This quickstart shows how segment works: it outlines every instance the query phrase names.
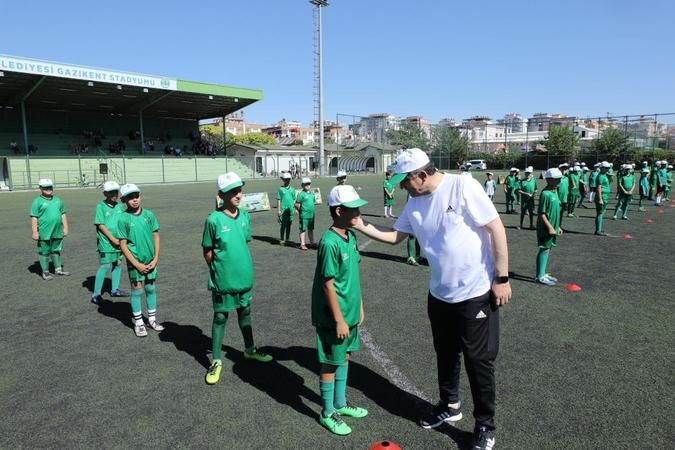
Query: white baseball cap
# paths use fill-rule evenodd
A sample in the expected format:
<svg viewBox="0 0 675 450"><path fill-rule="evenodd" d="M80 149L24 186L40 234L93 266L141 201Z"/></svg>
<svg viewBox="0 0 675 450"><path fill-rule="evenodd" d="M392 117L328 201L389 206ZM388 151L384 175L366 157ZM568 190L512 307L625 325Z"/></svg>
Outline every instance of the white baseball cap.
<svg viewBox="0 0 675 450"><path fill-rule="evenodd" d="M53 187L54 184L52 180L48 178L43 178L38 180L38 186L41 188L49 187Z"/></svg>
<svg viewBox="0 0 675 450"><path fill-rule="evenodd" d="M668 165L667 167L668 169L672 169L674 167L672 165Z"/></svg>
<svg viewBox="0 0 675 450"><path fill-rule="evenodd" d="M281 179L287 180L288 179L289 181L292 177L290 173L289 172L285 172L281 174Z"/></svg>
<svg viewBox="0 0 675 450"><path fill-rule="evenodd" d="M514 167L511 167L509 171L510 172L518 172L518 169Z"/></svg>
<svg viewBox="0 0 675 450"><path fill-rule="evenodd" d="M568 168L569 166L569 164L567 163L561 163L563 164L559 164L558 168Z"/></svg>
<svg viewBox="0 0 675 450"><path fill-rule="evenodd" d="M412 172L428 165L430 161L428 155L422 150L418 148L411 148L402 151L397 157L395 161L396 168L395 169L395 173L390 180L393 184L398 184L404 180L408 173Z"/></svg>
<svg viewBox="0 0 675 450"><path fill-rule="evenodd" d="M584 162L582 162L580 163L582 167L587 165L586 164L585 162Z"/></svg>
<svg viewBox="0 0 675 450"><path fill-rule="evenodd" d="M220 192L225 193L231 190L244 185L245 184L237 174L233 172L229 172L218 176L217 183L217 187Z"/></svg>
<svg viewBox="0 0 675 450"><path fill-rule="evenodd" d="M612 166L612 164L606 161L602 161L600 165L600 167L605 168L611 168Z"/></svg>
<svg viewBox="0 0 675 450"><path fill-rule="evenodd" d="M339 185L332 188L328 196L328 206L343 206L351 208L357 208L365 205L369 202L360 198L353 186L349 185Z"/></svg>
<svg viewBox="0 0 675 450"><path fill-rule="evenodd" d="M528 166L524 171L526 173L533 173L533 168L532 166Z"/></svg>
<svg viewBox="0 0 675 450"><path fill-rule="evenodd" d="M125 197L133 193L139 193L141 192L138 186L134 184L124 184L124 185L120 187L120 195L121 197Z"/></svg>
<svg viewBox="0 0 675 450"><path fill-rule="evenodd" d="M590 170L587 166L583 166L582 170L585 171L590 171Z"/></svg>
<svg viewBox="0 0 675 450"><path fill-rule="evenodd" d="M557 168L549 168L544 174L544 178L558 179L562 178L562 174L560 170Z"/></svg>
<svg viewBox="0 0 675 450"><path fill-rule="evenodd" d="M103 192L119 191L120 187L120 186L117 182L113 181L106 181L103 185Z"/></svg>
<svg viewBox="0 0 675 450"><path fill-rule="evenodd" d="M346 178L347 176L347 175L346 171L342 170L338 170L337 175L336 173L336 178Z"/></svg>
<svg viewBox="0 0 675 450"><path fill-rule="evenodd" d="M308 177L303 177L301 180L301 184L311 184L311 179Z"/></svg>

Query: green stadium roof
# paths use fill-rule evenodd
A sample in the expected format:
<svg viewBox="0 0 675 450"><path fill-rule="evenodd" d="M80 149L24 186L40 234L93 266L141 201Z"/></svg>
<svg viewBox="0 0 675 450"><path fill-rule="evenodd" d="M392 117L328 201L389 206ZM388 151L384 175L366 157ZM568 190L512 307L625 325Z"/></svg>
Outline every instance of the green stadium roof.
<svg viewBox="0 0 675 450"><path fill-rule="evenodd" d="M18 107L23 99L27 109L69 112L92 112L118 114L137 114L142 111L145 117L166 117L188 119L201 119L225 116L264 98L261 90L183 80L173 78L24 58L0 54L0 106Z"/></svg>

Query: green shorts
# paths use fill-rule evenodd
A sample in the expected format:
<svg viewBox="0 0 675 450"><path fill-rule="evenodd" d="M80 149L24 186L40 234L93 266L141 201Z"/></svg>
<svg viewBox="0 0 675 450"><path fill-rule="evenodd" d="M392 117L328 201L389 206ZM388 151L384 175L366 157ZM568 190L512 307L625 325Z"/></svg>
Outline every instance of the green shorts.
<svg viewBox="0 0 675 450"><path fill-rule="evenodd" d="M38 250L38 254L43 256L47 256L53 253L61 253L62 249L63 238L53 238L48 240L38 240L37 245Z"/></svg>
<svg viewBox="0 0 675 450"><path fill-rule="evenodd" d="M556 247L557 243L557 235L553 236L549 235L544 236L544 235L539 236L538 234L537 239L539 249L540 248L546 249L550 249Z"/></svg>
<svg viewBox="0 0 675 450"><path fill-rule="evenodd" d="M313 217L311 218L301 218L299 222L299 230L302 232L310 230L314 230L314 219Z"/></svg>
<svg viewBox="0 0 675 450"><path fill-rule="evenodd" d="M136 270L133 266L129 265L127 266L129 277L130 282L155 282L157 275L158 269L156 266L150 273L142 274Z"/></svg>
<svg viewBox="0 0 675 450"><path fill-rule="evenodd" d="M117 252L99 252L99 264L103 265L117 262L121 261L123 257L120 251L115 251Z"/></svg>
<svg viewBox="0 0 675 450"><path fill-rule="evenodd" d="M393 206L394 202L394 199L384 198L384 206Z"/></svg>
<svg viewBox="0 0 675 450"><path fill-rule="evenodd" d="M294 214L292 209L284 209L283 208L282 213L279 217L278 215L278 220L279 224L289 224L293 222Z"/></svg>
<svg viewBox="0 0 675 450"><path fill-rule="evenodd" d="M342 365L347 361L346 357L348 353L354 352L359 350L358 325L349 329L349 336L345 339L338 339L336 336L336 330L332 328L316 328L316 338L319 362L323 364L335 365L336 366Z"/></svg>
<svg viewBox="0 0 675 450"><path fill-rule="evenodd" d="M221 313L234 311L240 308L249 306L252 298L252 290L241 293L222 293L212 292L212 301L214 312Z"/></svg>

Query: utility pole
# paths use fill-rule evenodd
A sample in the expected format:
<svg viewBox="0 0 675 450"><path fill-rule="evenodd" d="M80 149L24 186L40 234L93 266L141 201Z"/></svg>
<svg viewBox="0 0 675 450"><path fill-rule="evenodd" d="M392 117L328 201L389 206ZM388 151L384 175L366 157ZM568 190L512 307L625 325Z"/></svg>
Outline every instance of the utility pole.
<svg viewBox="0 0 675 450"><path fill-rule="evenodd" d="M314 17L315 32L314 37L314 79L315 109L315 126L318 126L319 148L319 176L325 176L325 159L323 115L323 60L322 15L322 8L329 6L327 0L309 0L310 3L315 6Z"/></svg>

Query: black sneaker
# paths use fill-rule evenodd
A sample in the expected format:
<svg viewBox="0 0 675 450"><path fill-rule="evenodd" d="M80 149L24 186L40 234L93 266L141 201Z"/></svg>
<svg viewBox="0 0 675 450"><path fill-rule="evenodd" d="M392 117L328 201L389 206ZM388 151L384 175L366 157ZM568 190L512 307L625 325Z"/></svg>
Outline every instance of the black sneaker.
<svg viewBox="0 0 675 450"><path fill-rule="evenodd" d="M101 295L98 295L91 297L90 302L91 300L91 303L98 305L102 303L104 299L103 299Z"/></svg>
<svg viewBox="0 0 675 450"><path fill-rule="evenodd" d="M435 428L444 423L455 422L462 419L461 406L460 404L457 408L451 408L448 404L441 400L426 417L421 418L418 422L420 426L426 429L430 429Z"/></svg>
<svg viewBox="0 0 675 450"><path fill-rule="evenodd" d="M472 444L472 449L477 450L491 450L495 443L495 430L489 430L484 426L480 426L474 433Z"/></svg>

